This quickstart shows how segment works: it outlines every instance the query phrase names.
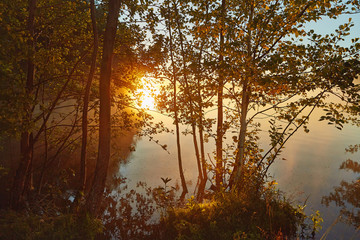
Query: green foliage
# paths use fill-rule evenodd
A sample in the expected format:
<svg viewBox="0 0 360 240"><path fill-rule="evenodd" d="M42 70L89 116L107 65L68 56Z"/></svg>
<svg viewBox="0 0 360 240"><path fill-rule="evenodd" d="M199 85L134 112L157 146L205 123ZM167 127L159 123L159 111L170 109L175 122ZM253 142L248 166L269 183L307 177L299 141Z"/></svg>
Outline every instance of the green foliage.
<svg viewBox="0 0 360 240"><path fill-rule="evenodd" d="M169 209L168 214L162 221L161 225L165 226L164 239L274 239L278 237L282 239L295 237L300 226L307 218L305 214L294 207L277 192L273 190L267 190L265 194L261 197L254 195L249 195L242 193L219 193L213 196L213 198L202 203L196 203L192 197L184 208Z"/></svg>
<svg viewBox="0 0 360 240"><path fill-rule="evenodd" d="M87 215L83 216L79 216L72 214L59 214L53 217L47 217L33 214L16 212L9 210L2 210L0 213L0 239L9 240L35 240L50 239L59 240L61 239L66 240L71 239L75 240L79 239L94 239L96 235L102 232L102 225L100 221Z"/></svg>
<svg viewBox="0 0 360 240"><path fill-rule="evenodd" d="M164 178L160 177L164 184L164 187L159 186L159 187L153 189L152 191L152 195L154 200L158 207L160 207L165 213L168 208L175 207L176 205L176 192L178 189L172 186L170 187L166 184L172 180L168 178Z"/></svg>
<svg viewBox="0 0 360 240"><path fill-rule="evenodd" d="M73 175L71 170L62 170L57 176L57 181L51 185L48 183L43 186L41 193L35 191L31 191L26 202L22 207L24 209L16 211L5 209L0 209L0 239L12 239L16 240L20 239L33 240L52 239L56 240L61 239L65 240L70 239L94 239L96 235L102 232L103 226L102 221L85 214L83 215L71 211L71 202L69 199L71 195L69 190Z"/></svg>

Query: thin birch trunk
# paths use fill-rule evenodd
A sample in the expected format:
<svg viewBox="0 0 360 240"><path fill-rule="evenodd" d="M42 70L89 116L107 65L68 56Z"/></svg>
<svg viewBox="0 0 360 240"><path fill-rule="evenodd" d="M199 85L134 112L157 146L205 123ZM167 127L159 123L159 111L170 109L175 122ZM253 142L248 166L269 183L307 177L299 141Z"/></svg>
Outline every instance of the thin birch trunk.
<svg viewBox="0 0 360 240"><path fill-rule="evenodd" d="M249 84L250 84L250 79L252 76L252 57L251 53L252 47L251 43L252 33L251 26L248 30L247 47L247 61L249 65L249 68L245 76L245 79L243 84L241 108L240 130L238 139L237 152L235 160L235 167L233 172L234 176L234 185L230 187L239 187L241 178L244 170L245 158L244 154L245 152L245 140L247 128L247 121L246 121L251 92ZM251 25L253 18L254 6L251 2L251 6L249 18L249 25Z"/></svg>
<svg viewBox="0 0 360 240"><path fill-rule="evenodd" d="M222 143L224 134L223 125L223 96L224 80L223 69L222 71L223 66L224 38L224 19L226 4L225 0L222 0L221 7L221 17L220 15L221 22L220 37L219 35L220 40L219 53L219 71L217 95L218 103L217 110L218 110L217 114L216 147L216 174L215 178L216 186L217 190L219 190L223 184L223 145Z"/></svg>
<svg viewBox="0 0 360 240"><path fill-rule="evenodd" d="M182 188L183 189L180 198L181 202L183 200L188 192L188 191L184 175L182 163L181 147L180 138L180 134L178 117L177 104L177 90L176 85L177 81L175 69L175 65L173 53L173 43L170 20L169 21L168 26L170 45L170 54L172 65L173 85L173 89L174 109L175 124L176 130L176 138L177 148L178 164L181 182Z"/></svg>

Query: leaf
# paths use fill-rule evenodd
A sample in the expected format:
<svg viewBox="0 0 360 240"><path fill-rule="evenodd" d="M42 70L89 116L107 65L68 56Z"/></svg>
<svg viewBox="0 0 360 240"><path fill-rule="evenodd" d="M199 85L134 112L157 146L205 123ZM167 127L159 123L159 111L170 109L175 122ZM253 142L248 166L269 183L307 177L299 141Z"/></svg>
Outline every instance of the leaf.
<svg viewBox="0 0 360 240"><path fill-rule="evenodd" d="M169 183L168 182L172 180L173 179L167 178L164 179L162 176L161 179L164 183L165 184Z"/></svg>

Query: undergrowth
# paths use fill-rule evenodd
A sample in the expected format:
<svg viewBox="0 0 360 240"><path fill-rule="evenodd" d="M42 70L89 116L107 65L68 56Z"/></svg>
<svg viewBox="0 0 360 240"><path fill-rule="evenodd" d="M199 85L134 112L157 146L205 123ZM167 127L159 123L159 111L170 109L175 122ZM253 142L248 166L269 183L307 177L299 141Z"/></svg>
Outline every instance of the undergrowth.
<svg viewBox="0 0 360 240"><path fill-rule="evenodd" d="M163 239L175 239L179 240L192 239L202 240L240 239L294 239L298 238L305 239L312 238L317 229L312 217L306 216L301 206L295 207L278 192L274 190L272 190L260 196L256 194L252 194L248 195L236 192L223 192L213 195L212 199L199 203L192 197L184 207L178 208L169 208L166 216L162 217L161 224L164 230Z"/></svg>

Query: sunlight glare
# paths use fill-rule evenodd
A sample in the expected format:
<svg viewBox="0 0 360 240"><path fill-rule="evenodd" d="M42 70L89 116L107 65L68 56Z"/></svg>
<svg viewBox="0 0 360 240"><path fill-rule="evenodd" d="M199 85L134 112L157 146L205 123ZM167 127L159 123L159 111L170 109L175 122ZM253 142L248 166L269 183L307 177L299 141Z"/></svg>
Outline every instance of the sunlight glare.
<svg viewBox="0 0 360 240"><path fill-rule="evenodd" d="M137 90L136 95L138 96L139 104L140 108L150 110L155 110L156 108L156 102L155 100L156 96L159 92L157 88L153 85L151 79L147 78L143 78L141 83L143 87Z"/></svg>

